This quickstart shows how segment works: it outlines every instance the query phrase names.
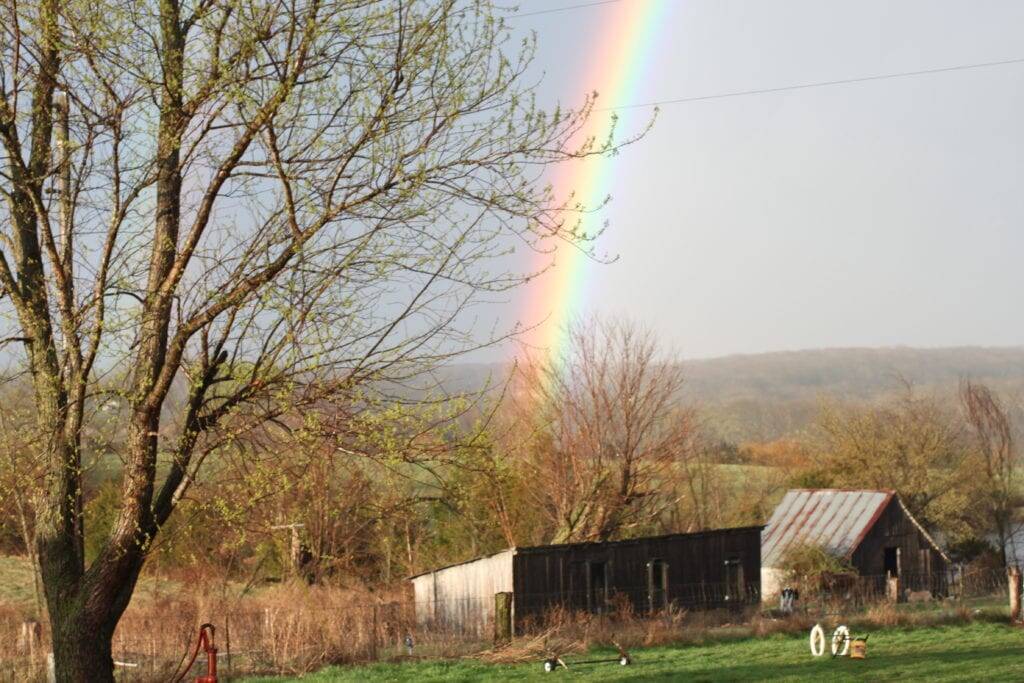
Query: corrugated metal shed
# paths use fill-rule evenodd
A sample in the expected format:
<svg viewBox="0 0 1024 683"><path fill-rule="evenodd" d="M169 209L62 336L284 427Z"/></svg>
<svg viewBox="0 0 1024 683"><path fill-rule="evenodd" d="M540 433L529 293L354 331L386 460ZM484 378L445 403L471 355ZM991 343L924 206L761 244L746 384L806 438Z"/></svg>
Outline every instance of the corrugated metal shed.
<svg viewBox="0 0 1024 683"><path fill-rule="evenodd" d="M416 616L418 624L437 623L479 633L485 632L492 624L494 608L494 594L498 592L511 592L513 588L513 558L517 550L513 548L472 560L452 565L411 577L414 588Z"/></svg>
<svg viewBox="0 0 1024 683"><path fill-rule="evenodd" d="M762 567L774 567L779 565L788 549L803 544L819 546L836 556L847 557L852 554L895 495L892 491L817 489L789 490L777 507L762 534Z"/></svg>

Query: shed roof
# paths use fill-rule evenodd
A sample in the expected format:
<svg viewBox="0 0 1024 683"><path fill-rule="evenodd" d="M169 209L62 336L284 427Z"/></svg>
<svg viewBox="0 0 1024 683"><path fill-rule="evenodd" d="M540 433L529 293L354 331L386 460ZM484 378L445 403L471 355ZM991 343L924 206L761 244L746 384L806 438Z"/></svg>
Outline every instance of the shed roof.
<svg viewBox="0 0 1024 683"><path fill-rule="evenodd" d="M802 544L816 545L839 557L848 557L853 553L895 495L894 491L876 490L798 489L788 491L773 513L762 535L762 567L778 566L789 548Z"/></svg>
<svg viewBox="0 0 1024 683"><path fill-rule="evenodd" d="M745 527L735 527L689 532L631 538L612 541L593 541L523 547L516 548L517 553L521 554L532 553L541 553L550 551L583 549L597 547L621 547L646 543L683 540L712 536L725 536L763 530L764 526L749 526Z"/></svg>
<svg viewBox="0 0 1024 683"><path fill-rule="evenodd" d="M534 546L516 546L485 555L475 557L459 562L435 568L407 577L410 580L459 566L465 565L505 553L519 554L538 553L549 551L569 549L579 549L597 546L611 547L633 545L647 542L670 541L710 536L730 535L740 533L763 530L764 526L750 526L707 530L695 532L680 533L641 537L614 541L605 541L583 542Z"/></svg>
<svg viewBox="0 0 1024 683"><path fill-rule="evenodd" d="M412 580L430 574L432 574L456 567L468 564L500 555L506 553L510 553L515 554L517 548L511 547L487 554L474 557L461 561L423 571L407 577L407 580Z"/></svg>

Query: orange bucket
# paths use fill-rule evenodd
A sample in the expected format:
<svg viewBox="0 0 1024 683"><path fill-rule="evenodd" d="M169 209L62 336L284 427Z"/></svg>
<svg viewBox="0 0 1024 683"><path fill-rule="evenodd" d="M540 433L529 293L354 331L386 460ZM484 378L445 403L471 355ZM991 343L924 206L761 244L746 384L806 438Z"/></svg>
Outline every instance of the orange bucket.
<svg viewBox="0 0 1024 683"><path fill-rule="evenodd" d="M849 655L851 659L866 659L866 639L862 638L856 638L851 640L850 647L850 653Z"/></svg>

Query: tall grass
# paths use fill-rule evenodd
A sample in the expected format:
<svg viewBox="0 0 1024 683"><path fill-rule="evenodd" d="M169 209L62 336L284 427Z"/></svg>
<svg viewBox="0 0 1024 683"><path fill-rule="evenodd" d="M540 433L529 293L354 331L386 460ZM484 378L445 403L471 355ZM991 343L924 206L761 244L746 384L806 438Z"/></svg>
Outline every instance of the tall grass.
<svg viewBox="0 0 1024 683"><path fill-rule="evenodd" d="M600 615L557 607L523 627L510 645L493 649L488 628L462 629L455 625L417 621L415 606L405 591L374 592L361 588L278 584L238 597L229 590L190 594L182 589L188 582L176 581L171 592L152 592L132 603L121 620L112 645L120 681L166 681L192 650L200 623L215 624L220 673L224 678L252 674L304 674L327 665L410 659L474 657L488 661L510 663L586 651L594 647L611 646L629 650L668 644L700 644L805 631L820 619L829 628L841 622L859 630L965 623L977 620L1007 620L1003 595L973 601L961 599L925 604L894 604L882 602L856 607L829 606L827 611L813 607L802 613L787 616L757 604L742 609L691 611L671 607L655 615L635 613L631 600L614 600L612 609ZM0 681L45 681L45 657L50 648L47 624L39 624L39 637L30 648L23 637L27 611L0 604ZM201 655L186 680L201 674L205 658ZM406 646L406 637L414 641L411 655Z"/></svg>

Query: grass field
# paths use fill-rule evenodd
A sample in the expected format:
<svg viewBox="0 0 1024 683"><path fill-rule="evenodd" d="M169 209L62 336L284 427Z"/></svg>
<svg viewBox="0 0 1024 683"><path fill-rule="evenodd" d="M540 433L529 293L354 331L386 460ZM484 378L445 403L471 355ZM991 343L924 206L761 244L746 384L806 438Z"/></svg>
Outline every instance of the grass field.
<svg viewBox="0 0 1024 683"><path fill-rule="evenodd" d="M420 682L497 681L570 678L574 680L645 681L890 681L895 680L939 682L953 681L1024 680L1024 631L1001 623L973 623L966 625L872 631L869 635L867 660L810 656L805 635L783 635L698 646L659 647L633 651L634 665L627 667L611 664L573 666L572 661L616 654L612 651L598 651L585 656L566 657L570 669L544 674L541 662L519 665L490 665L470 660L377 665L326 669L301 680L318 683L335 682L415 681ZM279 683L286 678L249 679L249 683Z"/></svg>
<svg viewBox="0 0 1024 683"><path fill-rule="evenodd" d="M7 556L0 556L0 604L20 606L31 605L34 599L32 583L32 568L27 558Z"/></svg>
<svg viewBox="0 0 1024 683"><path fill-rule="evenodd" d="M32 583L32 569L27 557L0 555L0 605L21 608L26 610L32 606L34 599ZM133 600L144 601L160 596L169 595L181 590L178 582L157 576L144 575L139 581Z"/></svg>

